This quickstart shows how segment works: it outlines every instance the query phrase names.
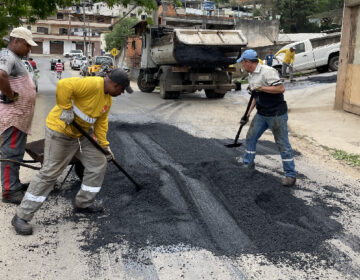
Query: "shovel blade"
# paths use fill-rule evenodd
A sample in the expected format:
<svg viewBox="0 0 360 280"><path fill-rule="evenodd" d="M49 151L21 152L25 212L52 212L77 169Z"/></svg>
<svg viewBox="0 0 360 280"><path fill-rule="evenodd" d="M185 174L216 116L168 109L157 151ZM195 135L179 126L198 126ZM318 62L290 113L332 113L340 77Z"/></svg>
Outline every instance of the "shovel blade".
<svg viewBox="0 0 360 280"><path fill-rule="evenodd" d="M241 143L234 143L230 144L226 144L225 146L229 148L232 148L239 147L243 144Z"/></svg>

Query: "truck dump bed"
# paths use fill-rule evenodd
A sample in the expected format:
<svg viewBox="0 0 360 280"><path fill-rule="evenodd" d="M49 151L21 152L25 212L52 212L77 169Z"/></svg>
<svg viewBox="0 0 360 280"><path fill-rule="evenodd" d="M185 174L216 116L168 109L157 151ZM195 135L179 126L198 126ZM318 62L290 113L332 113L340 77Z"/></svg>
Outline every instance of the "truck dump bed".
<svg viewBox="0 0 360 280"><path fill-rule="evenodd" d="M197 68L219 67L234 64L241 53L241 48L247 46L247 41L240 30L208 30L186 29L178 29L166 29L166 32L156 34L152 43L151 54L153 59L157 64L162 65L166 64L171 65L191 66Z"/></svg>

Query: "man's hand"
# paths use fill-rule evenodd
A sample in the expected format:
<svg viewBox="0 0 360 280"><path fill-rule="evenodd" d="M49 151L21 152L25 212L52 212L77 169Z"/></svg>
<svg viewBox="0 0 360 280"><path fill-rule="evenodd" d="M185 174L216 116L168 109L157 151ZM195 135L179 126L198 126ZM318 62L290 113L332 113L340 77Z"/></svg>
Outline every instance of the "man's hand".
<svg viewBox="0 0 360 280"><path fill-rule="evenodd" d="M74 118L74 113L72 109L68 109L70 110L63 110L60 116L60 120L64 121L67 125L71 124L73 122Z"/></svg>
<svg viewBox="0 0 360 280"><path fill-rule="evenodd" d="M104 149L107 153L106 157L108 162L109 161L116 159L115 158L115 157L111 150L109 146L105 147L104 148Z"/></svg>
<svg viewBox="0 0 360 280"><path fill-rule="evenodd" d="M0 95L1 102L5 104L10 104L18 100L19 96L20 95L16 92L13 92L13 97L11 98L10 99L7 95L3 94Z"/></svg>
<svg viewBox="0 0 360 280"><path fill-rule="evenodd" d="M250 91L260 90L262 86L259 84L250 84L249 87Z"/></svg>
<svg viewBox="0 0 360 280"><path fill-rule="evenodd" d="M247 116L243 116L240 121L241 126L242 125L244 125L249 121L249 117Z"/></svg>

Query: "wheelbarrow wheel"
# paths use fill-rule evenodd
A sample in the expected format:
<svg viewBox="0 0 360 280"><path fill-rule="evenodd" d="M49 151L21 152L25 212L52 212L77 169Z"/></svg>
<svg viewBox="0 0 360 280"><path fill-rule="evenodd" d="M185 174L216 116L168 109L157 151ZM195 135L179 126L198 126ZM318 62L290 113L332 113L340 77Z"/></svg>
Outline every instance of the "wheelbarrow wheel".
<svg viewBox="0 0 360 280"><path fill-rule="evenodd" d="M79 161L80 162L76 162L75 165L75 172L77 176L78 176L80 180L82 180L84 175L84 168L83 164Z"/></svg>

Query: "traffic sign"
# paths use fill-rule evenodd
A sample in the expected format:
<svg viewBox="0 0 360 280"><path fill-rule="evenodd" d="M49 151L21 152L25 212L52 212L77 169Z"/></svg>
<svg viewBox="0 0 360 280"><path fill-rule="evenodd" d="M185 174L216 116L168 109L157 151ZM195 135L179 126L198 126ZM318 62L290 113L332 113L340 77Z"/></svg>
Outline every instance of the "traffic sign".
<svg viewBox="0 0 360 280"><path fill-rule="evenodd" d="M119 54L119 50L115 48L113 48L110 52L114 57L118 55Z"/></svg>

